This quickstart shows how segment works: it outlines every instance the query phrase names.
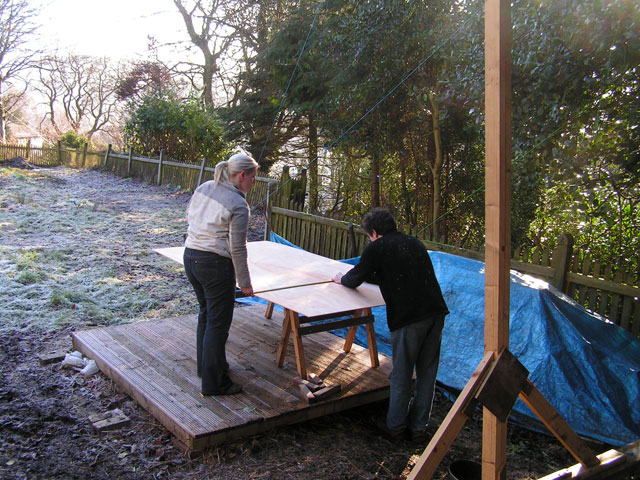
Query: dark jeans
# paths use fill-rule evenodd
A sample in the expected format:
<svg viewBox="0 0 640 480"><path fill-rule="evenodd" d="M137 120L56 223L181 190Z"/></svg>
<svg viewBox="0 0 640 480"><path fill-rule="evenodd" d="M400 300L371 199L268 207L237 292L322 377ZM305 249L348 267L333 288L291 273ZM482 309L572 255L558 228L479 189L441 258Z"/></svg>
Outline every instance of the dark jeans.
<svg viewBox="0 0 640 480"><path fill-rule="evenodd" d="M195 291L199 304L196 345L197 349L197 371L202 380L202 394L220 394L233 383L227 373L228 365L226 358L225 347L233 315L235 296L235 273L232 260L214 253L185 248L184 257L184 263L186 274Z"/></svg>
<svg viewBox="0 0 640 480"><path fill-rule="evenodd" d="M420 431L426 428L429 421L434 394L436 378L439 362L442 332L445 315L438 315L424 321L420 321L400 328L390 333L393 369L389 377L390 381L390 393L389 406L386 421L389 429L398 430L408 426L412 431ZM412 378L414 367L416 374L415 391L412 400L411 396Z"/></svg>

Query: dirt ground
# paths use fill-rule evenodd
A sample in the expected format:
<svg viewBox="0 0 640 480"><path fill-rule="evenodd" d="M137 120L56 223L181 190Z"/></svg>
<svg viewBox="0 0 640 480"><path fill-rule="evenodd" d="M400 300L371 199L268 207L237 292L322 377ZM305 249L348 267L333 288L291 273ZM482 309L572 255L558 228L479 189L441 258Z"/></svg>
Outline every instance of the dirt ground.
<svg viewBox="0 0 640 480"><path fill-rule="evenodd" d="M179 245L185 228L184 213L190 194L177 188L153 186L94 170L80 171L63 168L26 170L0 167L0 375L0 479L73 479L122 480L145 479L404 479L427 444L387 440L377 432L374 421L386 412L384 401L276 430L219 447L191 460L173 445L171 435L156 420L124 394L101 372L86 379L76 371L64 368L59 361L41 366L37 355L71 350L70 333L77 329L179 315L196 309L184 274L151 252L152 247ZM555 438L509 425L507 479L534 479L576 463ZM469 420L441 464L435 478L447 478L447 468L453 460L480 460L482 431L481 414L476 414ZM132 421L120 430L95 433L87 417L119 407ZM451 401L438 391L434 404L431 433L437 428L451 407ZM251 239L262 239L263 220L256 214L251 229ZM609 450L609 446L593 443L596 454Z"/></svg>

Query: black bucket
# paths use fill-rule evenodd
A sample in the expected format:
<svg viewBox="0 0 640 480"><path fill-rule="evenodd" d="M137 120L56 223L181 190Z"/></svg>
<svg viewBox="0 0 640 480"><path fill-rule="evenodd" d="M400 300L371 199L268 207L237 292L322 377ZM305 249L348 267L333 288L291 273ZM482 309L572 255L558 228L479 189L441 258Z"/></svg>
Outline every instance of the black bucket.
<svg viewBox="0 0 640 480"><path fill-rule="evenodd" d="M449 468L449 474L452 480L481 480L482 476L482 469L481 464L473 461L465 460L458 460L453 462L452 462Z"/></svg>

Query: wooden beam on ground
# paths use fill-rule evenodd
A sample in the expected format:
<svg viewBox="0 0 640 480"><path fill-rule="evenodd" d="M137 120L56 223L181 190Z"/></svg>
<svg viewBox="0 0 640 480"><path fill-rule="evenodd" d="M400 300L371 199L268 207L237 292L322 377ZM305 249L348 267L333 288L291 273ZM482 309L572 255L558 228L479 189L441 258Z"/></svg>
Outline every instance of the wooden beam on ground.
<svg viewBox="0 0 640 480"><path fill-rule="evenodd" d="M613 449L597 456L599 464L595 467L591 468L587 468L580 463L553 473L542 478L539 480L600 480L628 478L631 474L640 472L640 440L637 441L618 449Z"/></svg>
<svg viewBox="0 0 640 480"><path fill-rule="evenodd" d="M485 252L485 352L499 353L509 346L509 297L511 182L511 22L510 0L485 0L485 120L486 130L485 213L486 229ZM485 408L483 414L482 480L505 478L507 429L506 424Z"/></svg>

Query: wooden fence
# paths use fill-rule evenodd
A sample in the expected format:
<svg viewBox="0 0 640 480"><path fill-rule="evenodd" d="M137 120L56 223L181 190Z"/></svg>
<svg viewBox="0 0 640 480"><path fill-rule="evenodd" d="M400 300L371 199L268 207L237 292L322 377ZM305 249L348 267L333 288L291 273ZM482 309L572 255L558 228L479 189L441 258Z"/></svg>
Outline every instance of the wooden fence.
<svg viewBox="0 0 640 480"><path fill-rule="evenodd" d="M204 159L197 163L182 162L170 157L161 151L158 158L149 158L132 155L134 151L130 148L127 154L112 152L110 146L105 153L102 168L124 177L133 177L141 179L149 183L154 183L158 185L169 185L178 188L192 191L203 182L213 179L215 167L207 167ZM277 181L264 177L256 177L256 183L247 196L247 200L250 205L254 205L257 209L266 208L266 201L270 191L269 186L272 192Z"/></svg>
<svg viewBox="0 0 640 480"><path fill-rule="evenodd" d="M510 268L545 280L593 312L597 312L628 331L640 336L640 302L639 273L626 270L624 266L607 266L574 249L570 236L561 236L553 253L547 249L518 249L513 252ZM113 152L110 145L105 152L89 152L86 145L78 150L63 149L59 143L56 148L0 145L0 161L22 156L35 166L50 166L65 165L77 168L103 168L124 177L135 177L151 183L174 186L186 190L193 190L201 183L213 177L214 168L205 166L203 161L197 163L179 162L162 154L157 158L136 157L131 149L126 153ZM369 240L364 232L350 222L303 213L303 206L294 203L285 195L277 193L278 181L259 176L247 199L254 210L267 209L267 232L273 231L306 250L335 259L357 257ZM427 248L483 261L485 253L443 244L423 239Z"/></svg>
<svg viewBox="0 0 640 480"><path fill-rule="evenodd" d="M564 235L558 239L557 246L554 250L536 248L514 250L510 268L546 281L590 310L596 312L628 331L640 337L640 293L638 272L628 272L622 267L604 266L578 251L574 250L572 236ZM268 211L267 229L274 232L306 250L335 259L357 257L369 240L360 227L356 227L350 222L326 218L302 212L271 206ZM429 250L441 251L477 260L484 261L484 253L451 246L422 239Z"/></svg>
<svg viewBox="0 0 640 480"><path fill-rule="evenodd" d="M118 153L113 151L110 144L106 151L96 152L88 151L86 143L83 148L73 149L65 149L59 144L55 147L33 148L28 145L24 146L8 146L0 145L0 161L20 157L26 159L31 165L43 167L65 165L75 168L100 168L111 172L123 177L130 177L159 185L167 185L186 190L193 190L203 182L213 178L214 167L205 167L205 161L196 164L178 161L162 153L156 158L151 158L134 155L131 147L127 153ZM268 196L275 193L276 180L264 177L256 177L256 183L247 196L247 201L256 209L265 209Z"/></svg>
<svg viewBox="0 0 640 480"><path fill-rule="evenodd" d="M343 259L358 256L368 241L368 237L351 223L278 207L270 204L267 215L266 237L272 231L304 249L323 256L335 259Z"/></svg>

